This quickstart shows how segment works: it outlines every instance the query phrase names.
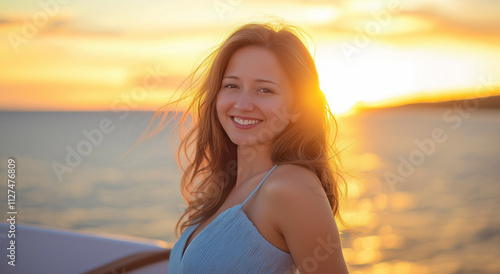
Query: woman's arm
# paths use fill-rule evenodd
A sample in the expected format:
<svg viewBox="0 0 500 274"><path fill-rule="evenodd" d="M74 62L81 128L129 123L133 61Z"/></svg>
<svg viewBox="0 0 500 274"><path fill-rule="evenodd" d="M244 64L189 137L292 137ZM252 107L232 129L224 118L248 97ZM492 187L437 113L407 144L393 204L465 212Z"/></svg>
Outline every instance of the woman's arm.
<svg viewBox="0 0 500 274"><path fill-rule="evenodd" d="M276 226L281 231L296 265L301 273L349 273L343 257L338 229L328 201L317 176L306 168L294 165L282 165L281 169L266 192L266 196L272 208L271 213Z"/></svg>

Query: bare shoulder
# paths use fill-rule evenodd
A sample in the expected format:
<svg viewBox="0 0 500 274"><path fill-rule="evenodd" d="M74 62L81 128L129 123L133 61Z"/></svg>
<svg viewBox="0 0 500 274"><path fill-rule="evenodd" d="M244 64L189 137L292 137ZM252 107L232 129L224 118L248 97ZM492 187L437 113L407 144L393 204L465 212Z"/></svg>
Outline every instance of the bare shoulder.
<svg viewBox="0 0 500 274"><path fill-rule="evenodd" d="M286 201L287 200L293 200L297 202L306 199L315 199L322 198L327 199L322 187L321 182L314 172L302 166L290 164L284 164L279 166L278 166L268 178L269 182L266 182L263 187L263 191L268 198L277 199Z"/></svg>
<svg viewBox="0 0 500 274"><path fill-rule="evenodd" d="M306 222L313 217L320 219L333 221L334 219L329 202L323 188L320 180L315 173L304 167L290 164L285 164L277 167L263 185L262 194L274 217L269 221L279 230L283 232L283 227L288 227L295 222Z"/></svg>

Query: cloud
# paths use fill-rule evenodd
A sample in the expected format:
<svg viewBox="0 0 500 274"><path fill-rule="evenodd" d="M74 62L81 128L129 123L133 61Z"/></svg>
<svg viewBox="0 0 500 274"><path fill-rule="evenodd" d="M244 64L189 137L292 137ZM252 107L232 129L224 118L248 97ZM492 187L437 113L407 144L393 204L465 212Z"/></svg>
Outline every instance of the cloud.
<svg viewBox="0 0 500 274"><path fill-rule="evenodd" d="M2 25L11 24L12 22L12 21L6 18L4 18L0 17L0 25Z"/></svg>
<svg viewBox="0 0 500 274"><path fill-rule="evenodd" d="M498 29L500 29L500 17L497 15L500 14L500 3L497 1L477 1L473 2L469 1L449 1L445 4L436 1L432 1L421 5L418 10L414 10L414 14L439 22L445 29L466 31L484 35L494 35L498 36Z"/></svg>

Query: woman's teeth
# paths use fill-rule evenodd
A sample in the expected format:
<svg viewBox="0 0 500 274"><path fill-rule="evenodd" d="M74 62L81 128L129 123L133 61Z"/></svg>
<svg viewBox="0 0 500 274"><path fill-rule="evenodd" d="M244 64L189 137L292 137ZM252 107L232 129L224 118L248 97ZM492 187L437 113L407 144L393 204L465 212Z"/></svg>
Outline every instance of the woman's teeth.
<svg viewBox="0 0 500 274"><path fill-rule="evenodd" d="M237 123L241 125L250 125L255 124L261 122L261 120L245 120L235 117L233 117L233 120Z"/></svg>

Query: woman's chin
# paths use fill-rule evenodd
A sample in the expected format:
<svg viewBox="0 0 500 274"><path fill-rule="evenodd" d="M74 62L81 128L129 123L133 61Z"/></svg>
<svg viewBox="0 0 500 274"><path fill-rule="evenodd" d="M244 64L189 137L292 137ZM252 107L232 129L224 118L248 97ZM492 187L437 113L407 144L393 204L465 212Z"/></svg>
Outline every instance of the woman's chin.
<svg viewBox="0 0 500 274"><path fill-rule="evenodd" d="M239 139L233 140L232 138L232 142L239 148L248 149L256 149L260 151L266 146L270 144L270 142L258 142L256 141L250 142L247 140L237 140ZM247 151L250 152L250 150Z"/></svg>

